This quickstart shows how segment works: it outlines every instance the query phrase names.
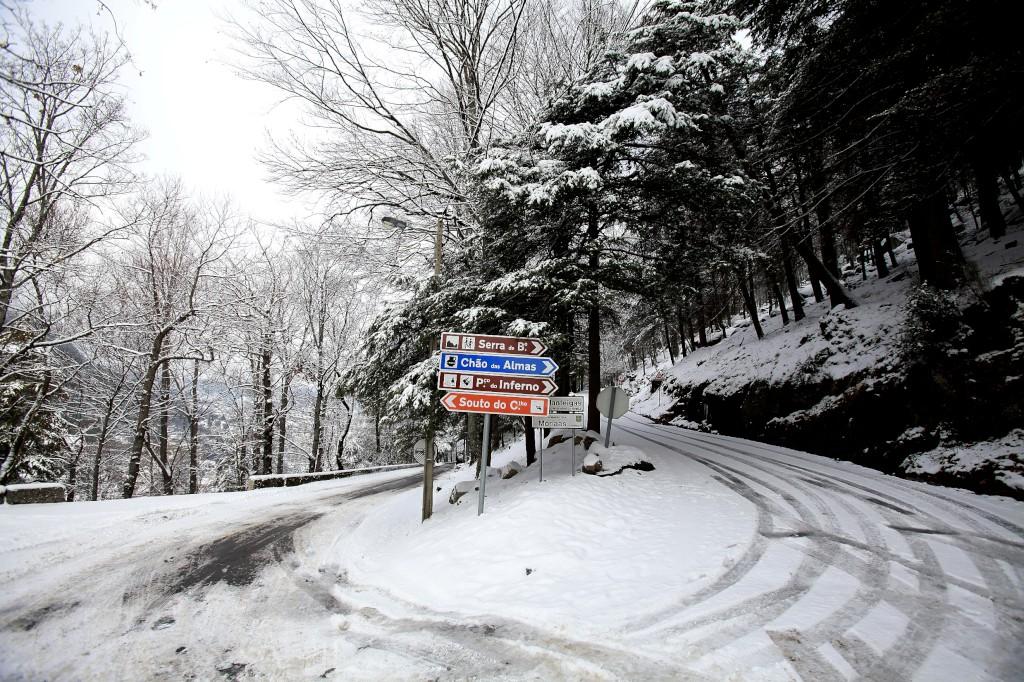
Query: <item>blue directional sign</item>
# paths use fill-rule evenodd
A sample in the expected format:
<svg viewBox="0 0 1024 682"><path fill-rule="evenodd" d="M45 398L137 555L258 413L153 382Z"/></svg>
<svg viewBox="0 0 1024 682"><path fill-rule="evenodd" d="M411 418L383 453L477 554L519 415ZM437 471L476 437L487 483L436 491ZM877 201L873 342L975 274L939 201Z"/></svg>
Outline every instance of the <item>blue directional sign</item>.
<svg viewBox="0 0 1024 682"><path fill-rule="evenodd" d="M493 354L459 353L441 352L441 371L457 371L469 373L484 373L501 374L517 376L545 376L552 375L558 369L558 365L552 359L545 357L534 357Z"/></svg>

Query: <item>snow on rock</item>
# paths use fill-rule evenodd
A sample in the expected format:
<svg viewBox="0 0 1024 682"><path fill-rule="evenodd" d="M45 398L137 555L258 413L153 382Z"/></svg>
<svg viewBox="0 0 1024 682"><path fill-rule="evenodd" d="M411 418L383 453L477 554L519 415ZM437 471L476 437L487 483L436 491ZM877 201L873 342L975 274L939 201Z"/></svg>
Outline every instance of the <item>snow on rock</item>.
<svg viewBox="0 0 1024 682"><path fill-rule="evenodd" d="M473 479L460 481L453 487L449 497L449 504L457 504L463 496L477 489L477 481Z"/></svg>
<svg viewBox="0 0 1024 682"><path fill-rule="evenodd" d="M7 485L3 497L7 504L25 504L66 502L65 485L58 483L42 483L14 484Z"/></svg>
<svg viewBox="0 0 1024 682"><path fill-rule="evenodd" d="M583 473L594 474L602 471L611 472L616 472L628 467L638 464L643 461L644 453L635 447L618 445L614 445L606 448L595 443L588 451L583 461Z"/></svg>
<svg viewBox="0 0 1024 682"><path fill-rule="evenodd" d="M952 474L960 474L967 477L989 477L994 478L1008 487L1024 492L1024 429L1016 429L1002 438L967 444L954 443L942 445L929 451L908 456L900 467L907 473L926 479Z"/></svg>
<svg viewBox="0 0 1024 682"><path fill-rule="evenodd" d="M524 470L525 468L520 462L512 461L500 467L501 475L501 479L507 479L512 477Z"/></svg>
<svg viewBox="0 0 1024 682"><path fill-rule="evenodd" d="M582 472L586 474L596 474L603 469L603 463L600 457L594 453L588 453L584 458L582 464Z"/></svg>

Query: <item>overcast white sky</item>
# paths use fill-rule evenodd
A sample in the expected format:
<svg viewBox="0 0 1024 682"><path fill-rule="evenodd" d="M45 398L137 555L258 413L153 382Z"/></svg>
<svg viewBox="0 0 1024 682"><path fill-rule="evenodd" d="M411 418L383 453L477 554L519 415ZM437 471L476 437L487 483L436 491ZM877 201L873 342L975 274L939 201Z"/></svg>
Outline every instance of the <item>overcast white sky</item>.
<svg viewBox="0 0 1024 682"><path fill-rule="evenodd" d="M270 87L237 77L231 64L236 59L222 17L243 12L240 0L158 0L156 10L139 0L104 0L117 19L119 31L130 49L135 64L123 75L133 121L150 134L141 149L147 158L143 168L148 172L178 175L195 191L205 194L230 194L240 209L260 220L279 221L304 217L311 209L303 202L281 195L264 178L264 172L254 156L264 144L267 129L281 135L292 127L297 113L293 106L277 106L278 96ZM51 23L91 23L97 30L113 32L110 17L95 0L29 0L28 9L36 17Z"/></svg>

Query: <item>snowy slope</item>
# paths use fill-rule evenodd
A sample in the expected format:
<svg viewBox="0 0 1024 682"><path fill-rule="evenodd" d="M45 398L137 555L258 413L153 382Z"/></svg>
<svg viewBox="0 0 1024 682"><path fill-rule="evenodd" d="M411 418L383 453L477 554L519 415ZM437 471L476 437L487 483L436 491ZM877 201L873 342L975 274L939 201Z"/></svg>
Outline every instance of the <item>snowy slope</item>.
<svg viewBox="0 0 1024 682"><path fill-rule="evenodd" d="M641 414L689 428L712 430L725 420L731 433L749 428L778 443L801 431L809 421L837 421L843 412L856 419L850 395L864 403L864 394L889 392L886 401L899 405L906 364L902 350L908 326L908 297L916 286L916 260L906 241L895 250L900 265L884 280L878 279L869 265L867 282L857 272L846 280L859 306L853 309L805 300L805 319L784 326L776 310L770 317L765 306L760 317L766 338L758 340L748 320L739 319L715 345L698 349L672 366L666 359L658 366L628 376L624 384L633 394L632 408ZM1024 471L1024 453L1019 438L994 434L993 440L977 445L959 442L937 427L927 434L940 445L929 454L913 441L926 431L906 423L905 431L876 436L866 460L885 461L887 448L899 458L890 467L953 484L967 485L981 477L994 481L1004 489L1019 489ZM963 237L963 251L985 291L1024 275L1024 226L1019 221L1004 240L993 242L984 234ZM668 377L660 391L651 391L650 379L658 370ZM804 447L830 453L837 443L821 440L817 449L808 437ZM698 399L706 411L696 415L681 401ZM773 411L782 412L759 427L750 421ZM821 436L827 439L830 429L818 426ZM860 417L868 429L874 418ZM758 406L764 399L775 403Z"/></svg>

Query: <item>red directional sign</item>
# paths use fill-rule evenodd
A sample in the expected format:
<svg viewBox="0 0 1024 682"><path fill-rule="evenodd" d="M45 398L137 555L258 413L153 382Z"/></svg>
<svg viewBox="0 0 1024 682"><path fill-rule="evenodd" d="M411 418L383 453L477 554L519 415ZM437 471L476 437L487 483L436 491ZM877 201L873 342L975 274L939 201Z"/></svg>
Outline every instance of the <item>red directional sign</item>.
<svg viewBox="0 0 1024 682"><path fill-rule="evenodd" d="M534 338L500 336L446 332L442 334L441 351L458 352L495 353L502 354L534 356L542 356L548 347L538 339Z"/></svg>
<svg viewBox="0 0 1024 682"><path fill-rule="evenodd" d="M444 390L450 390L543 396L552 394L557 390L557 386L553 380L547 377L521 377L486 374L478 374L459 372L449 372L441 371L438 375L438 388Z"/></svg>
<svg viewBox="0 0 1024 682"><path fill-rule="evenodd" d="M441 400L446 409L453 412L469 412L516 416L546 416L548 412L548 399L543 397L527 397L474 393L451 392L445 395Z"/></svg>

